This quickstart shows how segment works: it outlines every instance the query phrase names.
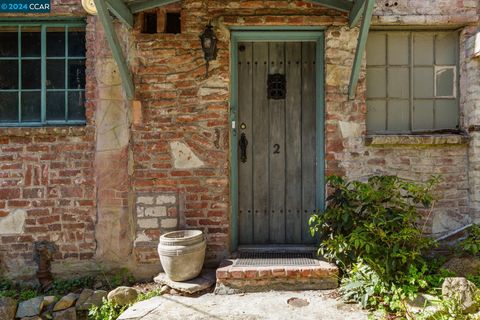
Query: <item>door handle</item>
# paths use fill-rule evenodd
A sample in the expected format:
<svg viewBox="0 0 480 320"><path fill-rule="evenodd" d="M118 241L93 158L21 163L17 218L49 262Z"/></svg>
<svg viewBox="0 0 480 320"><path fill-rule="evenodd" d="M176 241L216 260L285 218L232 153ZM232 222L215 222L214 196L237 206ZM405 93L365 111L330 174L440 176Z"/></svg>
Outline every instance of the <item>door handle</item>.
<svg viewBox="0 0 480 320"><path fill-rule="evenodd" d="M242 163L246 163L247 161L247 151L248 141L244 132L243 134L242 132L241 137L239 142L240 152L240 159Z"/></svg>

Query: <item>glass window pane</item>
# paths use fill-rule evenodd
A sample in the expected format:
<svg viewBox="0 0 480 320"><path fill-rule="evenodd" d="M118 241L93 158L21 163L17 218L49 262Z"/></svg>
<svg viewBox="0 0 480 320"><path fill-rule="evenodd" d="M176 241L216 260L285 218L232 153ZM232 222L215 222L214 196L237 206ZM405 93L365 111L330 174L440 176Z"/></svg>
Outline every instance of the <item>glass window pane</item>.
<svg viewBox="0 0 480 320"><path fill-rule="evenodd" d="M451 32L447 33L437 33L435 41L435 64L440 65L456 65L458 53L457 54L458 41L456 32Z"/></svg>
<svg viewBox="0 0 480 320"><path fill-rule="evenodd" d="M435 70L435 81L436 79L435 96L438 97L455 97L455 71L454 67L437 67Z"/></svg>
<svg viewBox="0 0 480 320"><path fill-rule="evenodd" d="M433 98L433 93L434 95L433 88L434 82L433 67L415 67L414 70L414 81L413 85L414 91L414 98Z"/></svg>
<svg viewBox="0 0 480 320"><path fill-rule="evenodd" d="M22 57L40 57L41 53L41 34L40 27L21 27L21 53Z"/></svg>
<svg viewBox="0 0 480 320"><path fill-rule="evenodd" d="M71 57L85 57L86 53L85 40L85 32L77 31L69 31L68 38L68 55Z"/></svg>
<svg viewBox="0 0 480 320"><path fill-rule="evenodd" d="M0 61L0 89L18 89L18 61L14 60L8 60Z"/></svg>
<svg viewBox="0 0 480 320"><path fill-rule="evenodd" d="M369 132L384 131L386 130L386 100L373 100L367 101L368 108L367 115L367 129Z"/></svg>
<svg viewBox="0 0 480 320"><path fill-rule="evenodd" d="M47 100L46 107L47 105L46 114L46 120L65 120L65 92L47 92Z"/></svg>
<svg viewBox="0 0 480 320"><path fill-rule="evenodd" d="M410 105L408 100L389 100L388 105L387 128L390 131L410 131L410 109L409 105Z"/></svg>
<svg viewBox="0 0 480 320"><path fill-rule="evenodd" d="M0 57L18 57L18 32L17 27L13 27L8 29L2 27L0 34Z"/></svg>
<svg viewBox="0 0 480 320"><path fill-rule="evenodd" d="M54 59L56 60L47 59L47 80L46 87L49 89L61 89L65 88L65 60L60 60Z"/></svg>
<svg viewBox="0 0 480 320"><path fill-rule="evenodd" d="M69 92L68 95L68 120L85 120L85 95L84 91L77 91L75 92Z"/></svg>
<svg viewBox="0 0 480 320"><path fill-rule="evenodd" d="M18 93L14 92L0 92L0 122L18 122Z"/></svg>
<svg viewBox="0 0 480 320"><path fill-rule="evenodd" d="M22 92L22 101L21 106L22 122L37 122L41 121L41 91L36 91L34 92Z"/></svg>
<svg viewBox="0 0 480 320"><path fill-rule="evenodd" d="M413 119L414 123L413 124L414 130L426 130L434 128L434 104L433 100L414 100L413 113L414 111Z"/></svg>
<svg viewBox="0 0 480 320"><path fill-rule="evenodd" d="M81 59L83 60L69 60L68 62L69 66L68 67L69 71L68 78L69 83L68 84L68 88L73 89L84 89L85 87L85 60Z"/></svg>
<svg viewBox="0 0 480 320"><path fill-rule="evenodd" d="M414 55L413 59L414 61L414 65L434 65L434 48L433 50L434 44L434 35L431 33L414 33L414 46L413 44Z"/></svg>
<svg viewBox="0 0 480 320"><path fill-rule="evenodd" d="M386 97L386 73L385 68L377 67L372 67L367 69L367 98L382 98Z"/></svg>
<svg viewBox="0 0 480 320"><path fill-rule="evenodd" d="M367 61L367 65L386 65L386 34L378 32L370 32L367 43L366 53Z"/></svg>
<svg viewBox="0 0 480 320"><path fill-rule="evenodd" d="M388 34L388 64L393 65L409 65L409 33L394 32Z"/></svg>
<svg viewBox="0 0 480 320"><path fill-rule="evenodd" d="M390 67L388 70L388 97L393 98L409 98L410 91L409 67Z"/></svg>
<svg viewBox="0 0 480 320"><path fill-rule="evenodd" d="M41 89L41 60L22 60L22 89Z"/></svg>
<svg viewBox="0 0 480 320"><path fill-rule="evenodd" d="M452 129L457 127L459 122L458 115L458 105L456 99L449 100L445 100L436 100L435 113L435 129Z"/></svg>
<svg viewBox="0 0 480 320"><path fill-rule="evenodd" d="M64 28L47 28L47 57L65 57L65 32Z"/></svg>

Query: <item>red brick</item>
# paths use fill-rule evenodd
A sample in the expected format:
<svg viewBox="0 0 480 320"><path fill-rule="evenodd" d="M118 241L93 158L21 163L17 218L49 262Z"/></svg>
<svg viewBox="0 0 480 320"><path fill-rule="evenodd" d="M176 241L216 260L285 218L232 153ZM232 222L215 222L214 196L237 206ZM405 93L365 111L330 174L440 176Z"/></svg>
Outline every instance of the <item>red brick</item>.
<svg viewBox="0 0 480 320"><path fill-rule="evenodd" d="M5 189L0 189L0 199L4 199L6 200L11 199L20 198L21 189L17 188L13 189L14 188L3 188Z"/></svg>

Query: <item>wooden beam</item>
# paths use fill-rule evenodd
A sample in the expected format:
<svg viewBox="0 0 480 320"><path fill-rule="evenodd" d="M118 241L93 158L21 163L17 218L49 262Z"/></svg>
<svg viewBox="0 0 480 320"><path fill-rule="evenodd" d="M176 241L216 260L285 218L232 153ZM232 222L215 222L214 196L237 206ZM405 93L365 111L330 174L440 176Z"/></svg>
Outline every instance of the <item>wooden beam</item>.
<svg viewBox="0 0 480 320"><path fill-rule="evenodd" d="M349 27L351 28L357 25L358 22L363 12L364 4L365 4L365 0L355 0L354 4L349 14Z"/></svg>
<svg viewBox="0 0 480 320"><path fill-rule="evenodd" d="M129 6L132 13L137 13L146 10L151 9L162 6L181 1L179 0L146 0L148 1L139 2L135 2Z"/></svg>
<svg viewBox="0 0 480 320"><path fill-rule="evenodd" d="M373 10L375 4L375 0L366 0L364 9L363 18L358 39L356 51L353 64L352 69L349 86L349 98L354 99L361 69L362 61L366 46Z"/></svg>
<svg viewBox="0 0 480 320"><path fill-rule="evenodd" d="M108 7L113 14L123 23L127 25L129 28L133 28L134 20L133 15L129 8L127 7L123 1L124 0L106 0L107 2Z"/></svg>
<svg viewBox="0 0 480 320"><path fill-rule="evenodd" d="M94 0L98 13L99 19L103 26L105 33L106 38L118 67L122 81L123 86L125 90L126 94L129 99L133 99L135 91L131 73L128 67L118 40L113 24L112 19L108 10L105 0Z"/></svg>
<svg viewBox="0 0 480 320"><path fill-rule="evenodd" d="M324 6L330 8L345 12L349 12L354 4L350 1L344 0L308 0L309 2L313 2Z"/></svg>

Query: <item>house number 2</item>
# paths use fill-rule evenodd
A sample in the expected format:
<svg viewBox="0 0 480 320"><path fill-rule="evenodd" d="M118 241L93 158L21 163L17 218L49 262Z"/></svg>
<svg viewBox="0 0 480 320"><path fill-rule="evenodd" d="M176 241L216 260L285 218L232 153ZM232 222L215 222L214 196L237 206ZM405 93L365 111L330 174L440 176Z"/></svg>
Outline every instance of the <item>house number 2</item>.
<svg viewBox="0 0 480 320"><path fill-rule="evenodd" d="M272 153L276 154L280 154L280 146L279 144L275 144L274 147L274 152Z"/></svg>

